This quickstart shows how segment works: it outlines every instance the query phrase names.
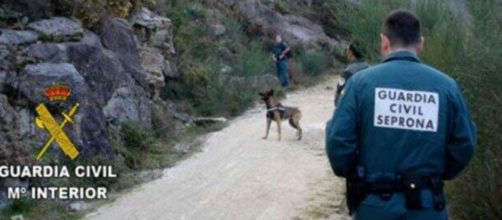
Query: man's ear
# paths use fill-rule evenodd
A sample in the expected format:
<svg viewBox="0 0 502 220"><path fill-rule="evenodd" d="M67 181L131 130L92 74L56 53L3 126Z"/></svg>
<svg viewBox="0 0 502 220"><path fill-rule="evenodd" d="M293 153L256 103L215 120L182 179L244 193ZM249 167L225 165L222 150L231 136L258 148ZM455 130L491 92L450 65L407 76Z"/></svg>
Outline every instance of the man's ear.
<svg viewBox="0 0 502 220"><path fill-rule="evenodd" d="M348 48L346 50L346 57L350 60L351 60L353 56L353 52Z"/></svg>
<svg viewBox="0 0 502 220"><path fill-rule="evenodd" d="M388 37L385 34L381 33L380 35L380 39L381 55L384 57L386 57L391 50L392 50L390 41Z"/></svg>
<svg viewBox="0 0 502 220"><path fill-rule="evenodd" d="M424 37L421 37L420 42L418 44L417 49L417 53L419 53L423 51L424 47L425 41Z"/></svg>

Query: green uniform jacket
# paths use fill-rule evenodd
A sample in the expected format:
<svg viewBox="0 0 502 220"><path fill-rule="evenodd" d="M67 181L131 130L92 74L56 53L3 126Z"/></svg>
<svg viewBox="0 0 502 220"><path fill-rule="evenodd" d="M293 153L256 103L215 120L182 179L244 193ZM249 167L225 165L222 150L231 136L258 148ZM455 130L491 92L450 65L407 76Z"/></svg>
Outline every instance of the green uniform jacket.
<svg viewBox="0 0 502 220"><path fill-rule="evenodd" d="M349 64L343 73L342 76L343 77L345 81L347 81L356 73L369 67L369 64L363 59L357 59Z"/></svg>
<svg viewBox="0 0 502 220"><path fill-rule="evenodd" d="M472 157L476 141L476 132L467 106L456 82L452 79L439 71L421 63L414 53L407 51L400 51L393 53L380 64L357 73L348 81L338 107L332 119L327 123L326 134L326 149L329 160L336 175L346 177L358 154L359 164L365 168L367 180L373 180L403 172L412 172L426 175L431 174L442 175L446 181L457 176L468 163Z"/></svg>
<svg viewBox="0 0 502 220"><path fill-rule="evenodd" d="M342 84L339 83L336 90L334 102L334 103L336 107L347 81L356 73L369 67L368 63L363 59L357 59L349 64L342 74L342 78L344 79L344 83Z"/></svg>

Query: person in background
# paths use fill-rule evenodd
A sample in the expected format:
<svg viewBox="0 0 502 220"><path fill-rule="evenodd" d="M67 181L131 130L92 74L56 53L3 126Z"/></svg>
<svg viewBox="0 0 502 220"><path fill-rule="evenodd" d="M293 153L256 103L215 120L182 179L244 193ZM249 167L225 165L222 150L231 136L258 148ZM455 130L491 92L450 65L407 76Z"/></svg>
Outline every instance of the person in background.
<svg viewBox="0 0 502 220"><path fill-rule="evenodd" d="M276 35L276 43L273 48L272 53L272 58L276 65L277 73L277 75L281 84L282 88L286 88L290 85L289 84L288 63L286 54L290 51L290 47L285 43L280 35Z"/></svg>
<svg viewBox="0 0 502 220"><path fill-rule="evenodd" d="M326 147L327 155L335 175L346 178L348 210L356 220L397 220L402 219L415 220L448 220L446 200L443 189L445 181L455 179L468 164L473 156L476 143L476 130L460 88L456 81L440 71L422 63L418 57L424 46L420 22L416 15L408 11L398 10L390 14L383 23L380 39L380 48L383 58L382 63L359 72L349 79L342 94L333 117L326 125Z"/></svg>
<svg viewBox="0 0 502 220"><path fill-rule="evenodd" d="M349 64L345 70L342 75L342 80L338 83L335 95L335 106L336 106L343 91L345 86L345 83L356 73L369 67L368 63L366 62L364 57L360 49L357 45L357 44L353 42L347 47L346 56L350 63Z"/></svg>

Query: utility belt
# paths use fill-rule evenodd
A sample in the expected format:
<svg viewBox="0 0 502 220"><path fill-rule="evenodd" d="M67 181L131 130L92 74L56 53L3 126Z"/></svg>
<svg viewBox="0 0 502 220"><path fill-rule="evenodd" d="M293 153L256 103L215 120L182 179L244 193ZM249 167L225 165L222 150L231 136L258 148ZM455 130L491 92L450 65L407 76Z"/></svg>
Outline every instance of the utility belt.
<svg viewBox="0 0 502 220"><path fill-rule="evenodd" d="M442 211L445 207L445 200L443 190L444 182L441 176L430 176L408 175L397 175L396 179L392 181L370 182L366 182L365 184L367 194L378 194L384 200L389 200L393 193L403 193L406 200L406 207L411 210L417 210L424 209L422 201L422 190L431 190L433 197L433 202L434 208L438 211Z"/></svg>
<svg viewBox="0 0 502 220"><path fill-rule="evenodd" d="M406 207L410 210L420 210L425 208L422 201L422 190L431 190L433 197L433 205L435 210L442 211L445 207L446 202L443 191L444 182L441 176L426 176L414 174L404 174L402 175L398 175L392 180L371 182L364 180L360 174L357 178L347 179L347 201L350 214L354 212L360 202L365 199L367 195L372 194L379 195L384 201L388 201L394 193L403 193L406 201Z"/></svg>

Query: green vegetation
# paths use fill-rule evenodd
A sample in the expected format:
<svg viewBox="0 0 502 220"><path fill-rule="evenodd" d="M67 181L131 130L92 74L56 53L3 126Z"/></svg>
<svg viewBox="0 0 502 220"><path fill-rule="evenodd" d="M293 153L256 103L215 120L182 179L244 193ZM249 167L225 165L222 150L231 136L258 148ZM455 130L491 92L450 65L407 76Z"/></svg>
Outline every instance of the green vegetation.
<svg viewBox="0 0 502 220"><path fill-rule="evenodd" d="M257 77L267 74L275 74L275 67L270 54L271 41L256 27L242 20L238 13L210 8L210 3L202 3L198 1L181 0L168 2L166 14L174 23L174 41L179 58L178 70L182 73L182 79L169 81L161 93L161 97L182 102L190 102L188 110L195 115L210 116L222 116L231 117L237 115L249 107L257 98L257 90L251 86L242 82L251 77ZM298 72L305 73L305 78L316 79L329 68L328 59L320 52L314 52L299 56L299 60L293 62L298 63L305 68L300 68ZM215 24L215 20L225 27L225 33L221 36L212 36L211 26Z"/></svg>
<svg viewBox="0 0 502 220"><path fill-rule="evenodd" d="M142 7L151 7L155 6L156 2L155 0L77 0L54 0L55 10L56 14L75 17L83 22L84 26L88 27L92 27L99 22L101 18L105 17L106 15L110 15L118 17L125 18L129 16L131 11L139 9Z"/></svg>
<svg viewBox="0 0 502 220"><path fill-rule="evenodd" d="M172 20L174 27L174 43L176 50L176 66L181 75L180 79L168 79L160 95L162 99L176 102L180 110L196 116L214 116L235 117L250 107L258 100L259 85L250 83L266 74L275 75L275 66L271 58L270 50L273 43L263 32L260 26L246 22L238 12L217 7L210 1L180 0L77 0L54 0L55 15L73 17L82 21L85 27L92 29L104 17L108 15L127 18L133 10L137 10L144 6L151 7L157 3L156 12ZM111 144L115 153L113 158L96 157L88 159L82 157L74 161L59 158L55 156L49 160L51 164L55 163L67 165L71 169L77 165L113 165L115 173L120 174L117 179L94 178L63 178L47 180L51 186L106 186L113 192L129 188L145 180L137 176L138 172L164 168L172 166L198 149L198 141L195 136L223 128L226 124L192 125L180 129L169 112L160 105L152 105L152 126L146 126L136 122L126 122L119 125L110 126L108 133ZM306 52L293 48L294 54L291 65L297 67L291 70L294 74L294 86L313 85L330 67L329 57L322 51L313 51ZM0 219L20 213L27 219L44 217L48 219L77 219L79 215L69 213L66 209L67 203L59 201L40 202L25 200L21 200L2 211ZM10 18L13 11L9 8L1 6L0 11L0 21ZM51 36L42 35L39 40L45 42L62 41ZM224 34L215 34L213 27L218 24L225 27ZM283 14L297 10L291 8L290 3L294 1L282 4L284 8ZM29 182L34 185L48 184L46 182ZM178 144L185 144L184 150L177 149ZM19 68L23 67L27 63L20 63ZM279 96L283 93L278 91Z"/></svg>
<svg viewBox="0 0 502 220"><path fill-rule="evenodd" d="M502 212L498 207L502 202L502 192L500 188L502 184L502 137L494 132L502 130L502 91L499 87L502 83L502 76L497 70L502 69L502 62L500 62L500 53L502 46L500 39L502 32L502 17L499 12L501 8L500 1L494 0L480 1L469 0L467 6L468 11L471 15L471 21L460 20L460 15L444 2L431 0L417 1L372 1L366 0L357 5L348 3L344 1L330 1L324 5L333 18L324 24L336 30L342 30L350 39L359 41L367 52L370 59L375 62L379 60L378 46L380 26L384 18L390 11L400 8L406 8L416 11L423 23L426 46L421 56L425 63L429 64L449 74L458 80L470 105L473 116L478 129L479 138L475 158L464 173L446 187L450 198L450 210L456 219L498 219L502 218Z"/></svg>
<svg viewBox="0 0 502 220"><path fill-rule="evenodd" d="M320 52L313 51L309 51L300 55L300 62L303 70L306 74L317 77L318 76L322 74L329 68L328 57L324 54Z"/></svg>
<svg viewBox="0 0 502 220"><path fill-rule="evenodd" d="M66 211L66 207L62 203L55 201L49 200L42 202L38 202L31 200L25 199L15 200L12 205L7 208L2 210L0 214L0 219L8 219L12 216L18 215L19 213L23 213L23 219L39 219L41 215L48 219L52 219L71 220L78 219L82 217L80 214L71 214Z"/></svg>
<svg viewBox="0 0 502 220"><path fill-rule="evenodd" d="M275 71L274 66L275 65L271 59L270 54L266 52L262 42L256 41L251 41L243 53L242 56L238 59L238 63L234 66L235 70L235 73L239 75L244 77L249 76L262 75L267 73L271 73Z"/></svg>
<svg viewBox="0 0 502 220"><path fill-rule="evenodd" d="M20 13L16 12L10 5L0 5L0 22L11 20L15 20L19 18L20 17Z"/></svg>

